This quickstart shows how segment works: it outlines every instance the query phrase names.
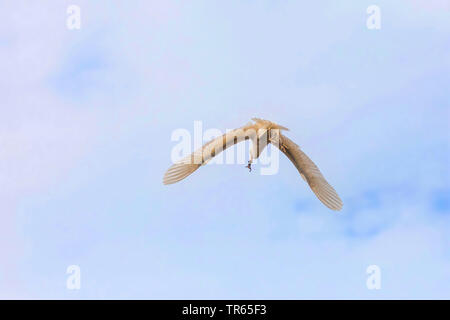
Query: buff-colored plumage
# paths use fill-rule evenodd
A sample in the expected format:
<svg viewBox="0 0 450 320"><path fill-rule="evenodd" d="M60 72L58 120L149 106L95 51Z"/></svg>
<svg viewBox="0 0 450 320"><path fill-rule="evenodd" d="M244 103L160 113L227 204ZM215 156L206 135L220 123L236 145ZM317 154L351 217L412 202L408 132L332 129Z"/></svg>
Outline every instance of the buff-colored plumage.
<svg viewBox="0 0 450 320"><path fill-rule="evenodd" d="M196 151L170 167L166 172L163 179L163 184L173 184L185 178L225 149L235 144L248 139L252 140L253 144L250 154L249 168L252 160L258 158L261 153L268 143L272 143L284 153L294 165L320 201L329 208L333 210L342 210L343 203L334 189L325 179L318 168L310 158L291 140L282 134L280 130L288 130L288 129L267 120L252 118L256 123L250 123L240 128L228 132L222 136L214 139L206 144Z"/></svg>

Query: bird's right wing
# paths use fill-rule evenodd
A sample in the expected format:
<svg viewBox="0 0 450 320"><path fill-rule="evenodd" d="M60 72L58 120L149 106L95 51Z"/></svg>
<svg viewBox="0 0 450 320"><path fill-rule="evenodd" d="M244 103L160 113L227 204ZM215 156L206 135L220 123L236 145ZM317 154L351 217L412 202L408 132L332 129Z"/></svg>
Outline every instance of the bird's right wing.
<svg viewBox="0 0 450 320"><path fill-rule="evenodd" d="M326 180L318 168L310 158L303 152L301 150L298 145L284 135L280 134L279 137L279 146L277 146L291 161L295 166L301 175L306 181L319 200L329 208L333 210L341 210L343 206L342 201L334 189Z"/></svg>
<svg viewBox="0 0 450 320"><path fill-rule="evenodd" d="M195 151L190 155L184 158L171 166L166 172L163 178L163 183L166 185L175 183L185 178L191 174L201 166L205 164L217 155L229 147L235 144L248 139L255 133L254 128L254 124L249 123L243 127L229 131L225 134L210 141Z"/></svg>

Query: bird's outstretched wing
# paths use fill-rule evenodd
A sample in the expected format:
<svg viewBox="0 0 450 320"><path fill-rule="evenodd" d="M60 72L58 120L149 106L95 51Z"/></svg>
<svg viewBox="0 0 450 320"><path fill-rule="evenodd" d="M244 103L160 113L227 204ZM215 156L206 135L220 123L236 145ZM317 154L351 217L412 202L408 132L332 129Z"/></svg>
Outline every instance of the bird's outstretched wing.
<svg viewBox="0 0 450 320"><path fill-rule="evenodd" d="M320 201L329 208L333 210L341 210L343 206L342 201L332 186L328 183L312 160L291 140L284 135L280 134L278 146L277 146L291 161L295 166L304 180L308 183L310 187Z"/></svg>
<svg viewBox="0 0 450 320"><path fill-rule="evenodd" d="M250 123L242 127L232 130L221 136L210 141L194 152L171 166L165 173L163 179L163 183L166 185L175 183L185 178L191 174L201 166L205 164L227 148L239 142L249 139L254 132L254 124Z"/></svg>

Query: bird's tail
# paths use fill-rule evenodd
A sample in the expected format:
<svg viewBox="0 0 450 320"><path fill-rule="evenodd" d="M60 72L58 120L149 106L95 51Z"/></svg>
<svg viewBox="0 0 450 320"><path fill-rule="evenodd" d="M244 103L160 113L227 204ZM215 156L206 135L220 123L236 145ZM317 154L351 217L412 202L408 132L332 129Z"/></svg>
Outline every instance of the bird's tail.
<svg viewBox="0 0 450 320"><path fill-rule="evenodd" d="M277 129L282 130L289 131L289 129L283 126L282 126L270 121L258 118L253 118L251 119L257 123L263 123L270 124L270 127L273 129Z"/></svg>
<svg viewBox="0 0 450 320"><path fill-rule="evenodd" d="M289 129L283 126L276 124L275 123L272 127L273 129L277 129L282 130L289 131Z"/></svg>

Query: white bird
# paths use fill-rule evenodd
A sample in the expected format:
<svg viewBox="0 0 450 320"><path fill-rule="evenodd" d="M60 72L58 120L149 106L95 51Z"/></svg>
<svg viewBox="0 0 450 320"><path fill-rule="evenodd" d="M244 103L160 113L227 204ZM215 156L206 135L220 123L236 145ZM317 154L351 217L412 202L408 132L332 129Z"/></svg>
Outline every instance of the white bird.
<svg viewBox="0 0 450 320"><path fill-rule="evenodd" d="M225 149L239 142L249 139L253 142L250 151L250 159L246 167L251 171L251 164L254 159L257 159L266 146L271 143L277 147L285 154L298 170L301 176L309 185L312 190L320 201L329 208L333 210L341 210L343 205L342 201L332 186L328 183L312 160L291 140L282 134L280 130L290 130L284 127L270 121L256 118L252 118L255 123L250 123L240 128L230 131L225 134L210 141L194 152L180 161L172 165L166 172L162 181L166 185L175 183L185 178Z"/></svg>

